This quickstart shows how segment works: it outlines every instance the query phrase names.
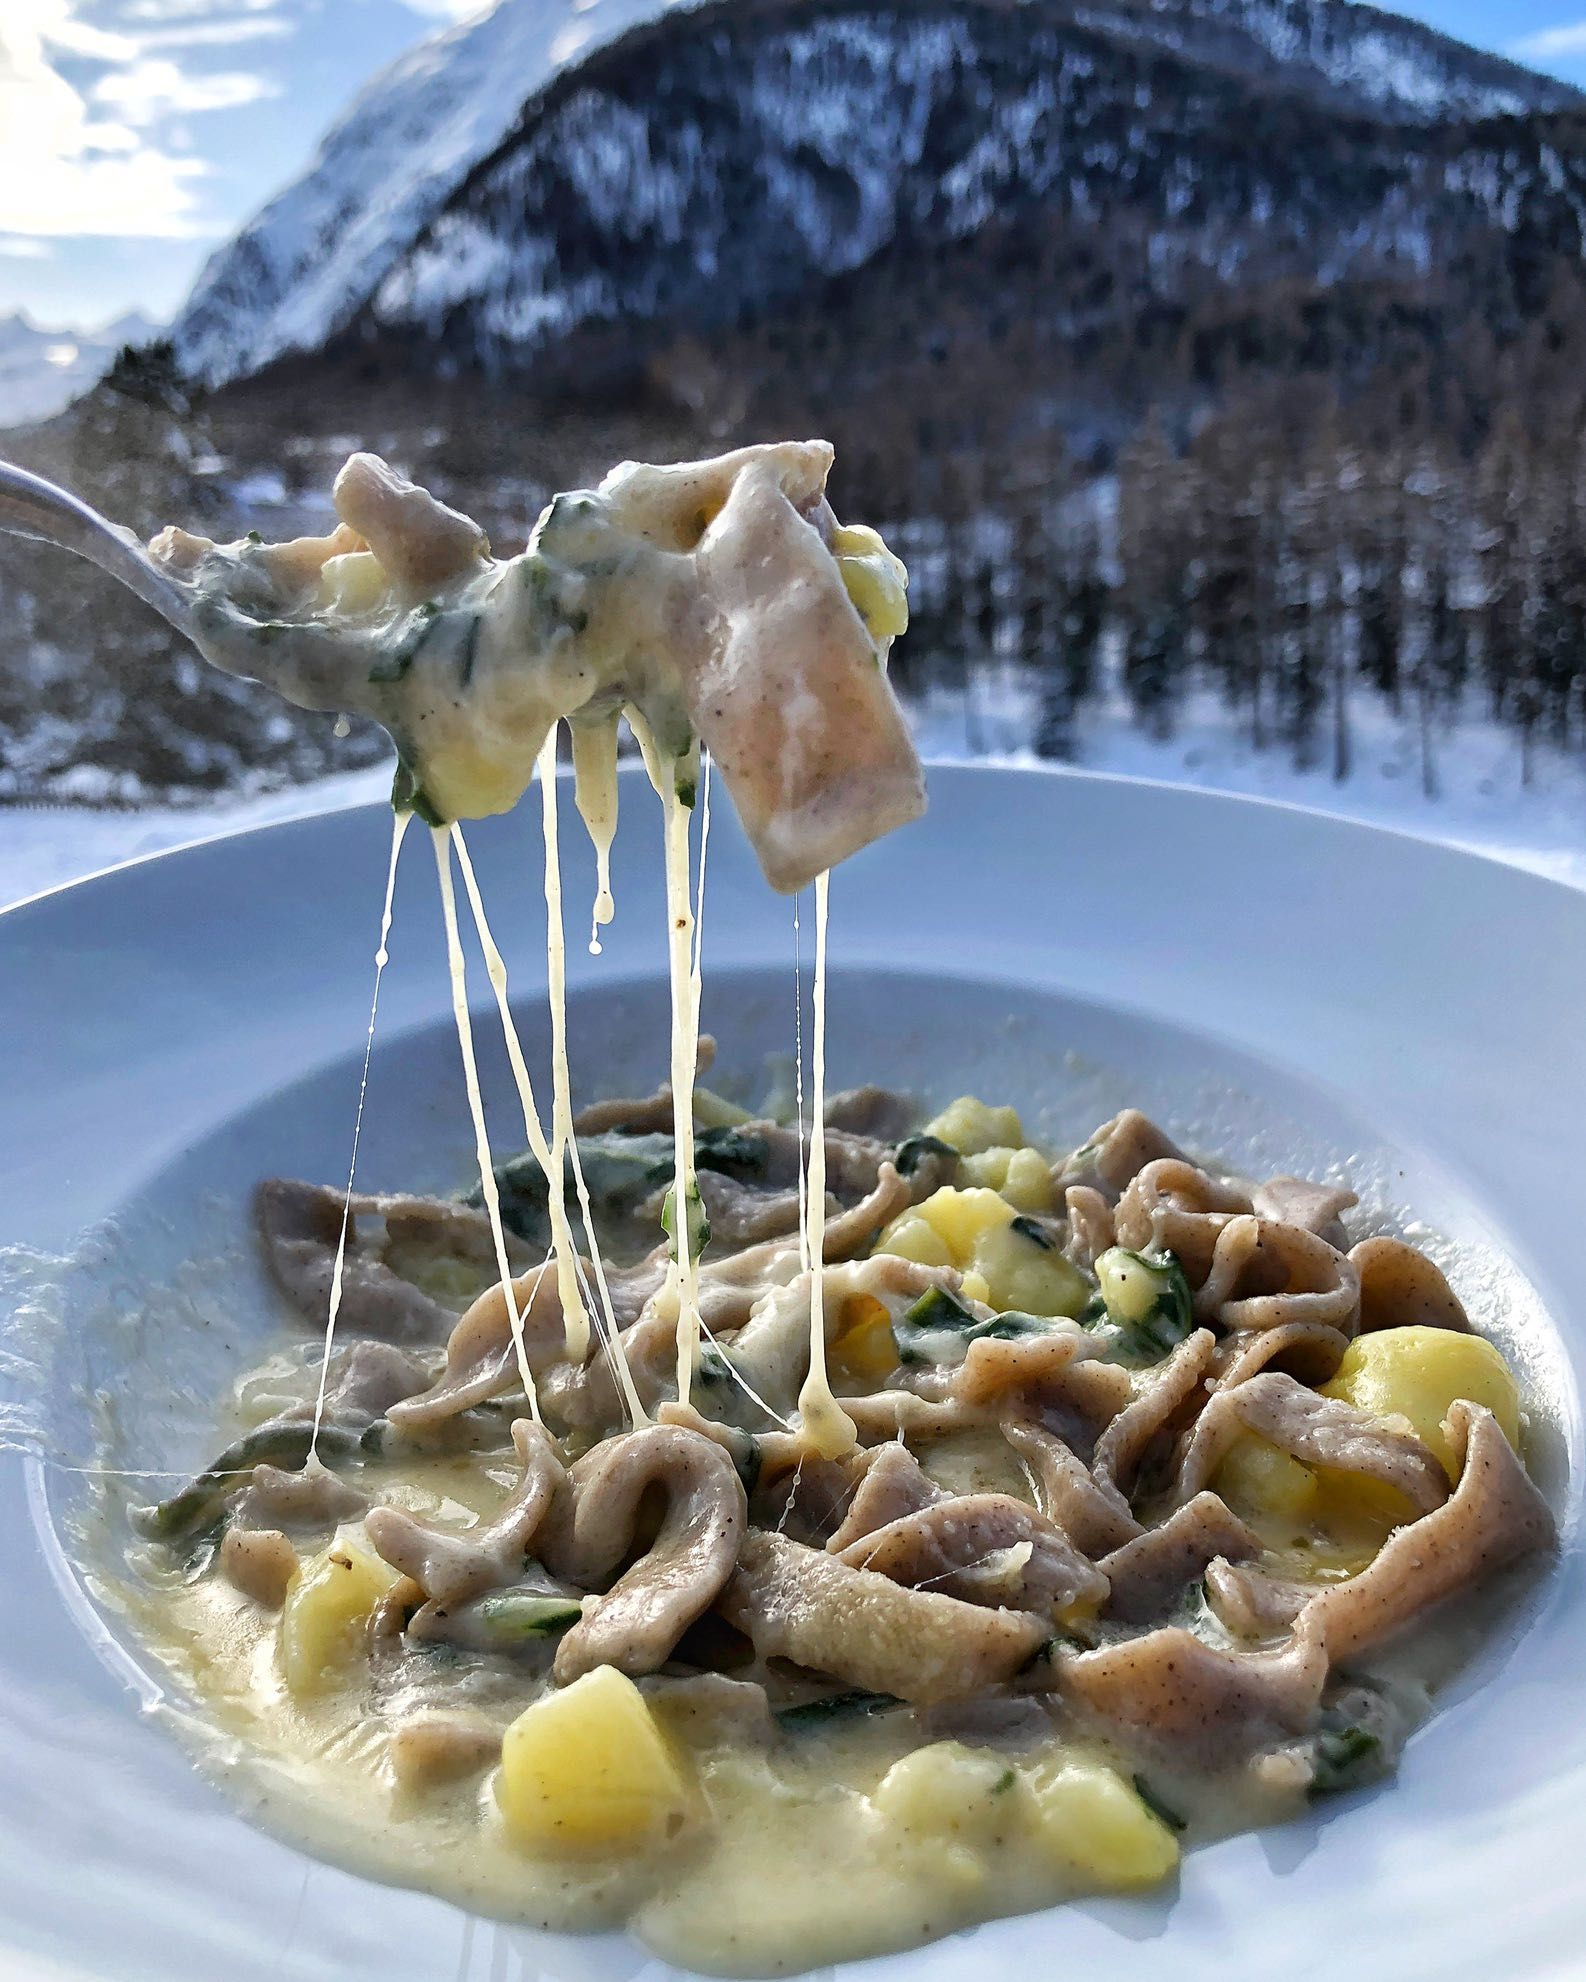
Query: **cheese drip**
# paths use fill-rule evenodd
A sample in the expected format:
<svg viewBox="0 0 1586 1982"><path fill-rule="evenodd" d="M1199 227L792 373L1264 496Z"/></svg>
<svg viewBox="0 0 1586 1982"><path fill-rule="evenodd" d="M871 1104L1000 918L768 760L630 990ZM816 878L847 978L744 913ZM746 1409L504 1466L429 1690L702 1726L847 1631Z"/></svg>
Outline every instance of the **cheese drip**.
<svg viewBox="0 0 1586 1982"><path fill-rule="evenodd" d="M663 757L643 716L630 707L628 718L662 806L671 1019L671 1077L674 1136L674 1182L671 1196L672 1258L666 1297L676 1312L678 1401L688 1404L701 1338L694 1222L699 1205L694 1153L693 1087L698 1058L699 1000L692 945L695 920L690 899L690 824L697 787L697 755Z"/></svg>
<svg viewBox="0 0 1586 1982"><path fill-rule="evenodd" d="M520 1375L534 1418L539 1419L537 1391L528 1362L522 1320L507 1252L498 1191L492 1163L467 998L466 967L459 934L450 860L450 839L447 827L431 828L436 860L445 931L452 1004L474 1133L483 1196Z"/></svg>
<svg viewBox="0 0 1586 1982"><path fill-rule="evenodd" d="M594 956L602 953L599 931L614 919L614 901L611 888L610 861L618 814L618 718L614 715L609 722L570 725L575 783L575 802L593 845L597 866L597 888L592 911L589 950Z"/></svg>
<svg viewBox="0 0 1586 1982"><path fill-rule="evenodd" d="M824 1304L824 1246L826 1159L824 1123L826 983L829 871L817 876L814 885L815 911L815 953L812 995L811 1125L805 1205L807 1229L800 1252L810 1260L810 1368L797 1400L805 1437L824 1458L835 1458L854 1449L858 1429L833 1396L827 1375Z"/></svg>
<svg viewBox="0 0 1586 1982"><path fill-rule="evenodd" d="M608 1350L614 1359L628 1412L635 1425L648 1419L636 1391L614 1311L577 1139L573 1129L566 1031L566 953L560 865L556 733L554 728L541 754L538 769L541 790L544 857L544 892L547 914L547 984L552 1041L553 1127L547 1176L551 1197L558 1200L565 1225L564 1165L570 1162L600 1299ZM573 1333L569 1328L568 1351L574 1353ZM581 1354L587 1345L587 1326L583 1342L576 1351Z"/></svg>
<svg viewBox="0 0 1586 1982"><path fill-rule="evenodd" d="M579 1287L577 1248L562 1193L550 1183L560 1172L554 1169L551 1147L541 1119L526 1059L510 1008L508 979L505 964L489 926L477 880L459 825L452 826L451 834L502 1026L504 1042L517 1090L528 1144L547 1179L549 1218L568 1353L581 1355L588 1344L588 1322Z"/></svg>
<svg viewBox="0 0 1586 1982"><path fill-rule="evenodd" d="M395 811L375 963L374 978L356 1110L346 1196L335 1255L310 1449L317 1457L317 1442L323 1417L330 1359L343 1293L345 1258L351 1219L350 1209L368 1087L382 980L389 957L388 947L393 915L394 890L400 851L412 813Z"/></svg>

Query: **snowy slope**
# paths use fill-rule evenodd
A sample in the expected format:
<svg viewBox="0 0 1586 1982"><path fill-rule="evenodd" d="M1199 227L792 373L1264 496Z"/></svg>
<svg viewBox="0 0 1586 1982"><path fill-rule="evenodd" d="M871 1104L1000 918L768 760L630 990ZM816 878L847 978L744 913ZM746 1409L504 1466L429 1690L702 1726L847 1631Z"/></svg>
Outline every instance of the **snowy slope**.
<svg viewBox="0 0 1586 1982"><path fill-rule="evenodd" d="M287 352L319 350L372 305L376 319L437 329L440 312L499 269L501 239L512 238L522 263L509 271L510 306L480 328L500 341L535 344L549 313L567 323L597 312L548 235L524 231L538 183L566 161L575 213L631 240L636 263L658 239L696 238L703 254L723 235L711 212L756 180L771 217L758 231L769 255L783 226L825 271L857 266L886 237L909 190L898 177L918 157L933 104L974 67L1000 19L1003 40L1067 38L1077 63L1106 83L1109 39L1125 63L1159 47L1206 74L1285 88L1330 111L1365 112L1391 125L1547 110L1581 103L1577 93L1398 18L1339 0L1021 0L1016 8L787 0L696 6L646 73L680 85L679 118L690 107L685 39L702 48L716 29L789 52L749 81L737 121L783 135L777 155L731 186L706 130L699 146L670 143L673 110L657 102L624 119L598 91L546 86L668 9L665 0L500 0L500 4L424 44L372 83L328 137L307 173L210 262L174 332L179 362L214 384L253 373ZM969 220L1008 144L1039 137L1029 77L981 72L986 156L965 158L960 218ZM488 214L467 211L467 192L478 170L492 174ZM832 66L869 83L840 104ZM1061 73L1037 77L1037 95L1064 87ZM658 291L671 279L659 265L649 272Z"/></svg>
<svg viewBox="0 0 1586 1982"><path fill-rule="evenodd" d="M179 362L190 372L214 382L251 373L286 351L317 348L341 325L472 166L510 132L523 106L558 69L664 9L665 0L504 0L421 44L373 80L331 131L304 176L277 197L205 267L173 333Z"/></svg>

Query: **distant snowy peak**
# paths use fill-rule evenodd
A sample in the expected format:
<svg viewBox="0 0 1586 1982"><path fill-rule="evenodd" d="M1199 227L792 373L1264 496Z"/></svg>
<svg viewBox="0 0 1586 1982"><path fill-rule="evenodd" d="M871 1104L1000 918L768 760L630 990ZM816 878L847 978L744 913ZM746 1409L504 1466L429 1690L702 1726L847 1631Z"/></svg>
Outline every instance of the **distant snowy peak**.
<svg viewBox="0 0 1586 1982"><path fill-rule="evenodd" d="M178 361L188 372L216 383L252 373L288 351L315 349L335 333L473 166L504 140L528 102L560 69L665 9L664 0L504 0L416 47L373 80L329 133L304 176L270 202L205 268L173 332Z"/></svg>
<svg viewBox="0 0 1586 1982"><path fill-rule="evenodd" d="M135 311L94 332L46 329L34 323L24 310L0 319L0 429L39 422L53 417L98 381L124 345L144 343L156 334L159 326Z"/></svg>
<svg viewBox="0 0 1586 1982"><path fill-rule="evenodd" d="M252 375L288 353L320 351L351 328L389 327L449 339L456 309L474 346L535 348L558 329L608 312L610 282L578 253L575 234L626 243L623 313L663 315L676 295L677 254L685 249L704 279L716 248L739 235L744 201L758 204L750 265L729 271L742 296L801 257L813 272L854 268L888 241L920 195L910 175L932 142L941 103L973 98L985 137L963 151L957 184L940 185L956 231L973 224L978 192L998 179L993 149L1023 146L1018 117L1062 110L1065 89L1137 89L1140 62L1169 56L1182 83L1286 90L1323 112L1366 115L1392 128L1581 106L1578 92L1350 0L883 0L507 0L423 44L374 81L327 137L311 168L209 263L173 334L179 363L212 384ZM729 41L743 65L742 102L723 83L713 49ZM619 99L600 85L614 63L642 69L643 87ZM700 77L716 110L701 114Z"/></svg>

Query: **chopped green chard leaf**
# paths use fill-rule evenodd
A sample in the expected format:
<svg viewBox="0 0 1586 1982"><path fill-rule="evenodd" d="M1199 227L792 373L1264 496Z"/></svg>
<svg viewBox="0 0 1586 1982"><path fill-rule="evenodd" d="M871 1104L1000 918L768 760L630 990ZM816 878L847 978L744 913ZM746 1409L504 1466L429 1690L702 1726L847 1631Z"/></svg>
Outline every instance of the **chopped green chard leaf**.
<svg viewBox="0 0 1586 1982"><path fill-rule="evenodd" d="M932 1287L911 1305L903 1317L905 1324L917 1330L933 1330L946 1329L965 1331L974 1327L977 1319L971 1310L954 1294L942 1287Z"/></svg>
<svg viewBox="0 0 1586 1982"><path fill-rule="evenodd" d="M765 1175L769 1162L769 1148L765 1136L733 1126L706 1128L696 1136L695 1151L696 1168L712 1170L744 1180Z"/></svg>
<svg viewBox="0 0 1586 1982"><path fill-rule="evenodd" d="M922 1337L947 1334L966 1344L979 1340L1017 1340L1050 1333L1051 1322L1014 1310L981 1320L955 1295L945 1288L932 1288L915 1301L895 1325L900 1363L907 1364L931 1359Z"/></svg>
<svg viewBox="0 0 1586 1982"><path fill-rule="evenodd" d="M287 1471L301 1469L316 1446L312 1421L264 1424L227 1446L213 1462L178 1492L156 1504L129 1510L129 1519L138 1532L150 1540L177 1542L214 1523L223 1514L226 1497L246 1483L256 1465L267 1463ZM321 1425L316 1448L321 1459L351 1456L368 1433L358 1434L340 1427Z"/></svg>
<svg viewBox="0 0 1586 1982"><path fill-rule="evenodd" d="M711 1242L711 1229L696 1179L690 1178L686 1187L688 1211L688 1239L690 1258L698 1260ZM671 1255L675 1261L679 1256L678 1235L676 1217L676 1185L666 1193L662 1206L661 1220L662 1229L672 1242Z"/></svg>
<svg viewBox="0 0 1586 1982"><path fill-rule="evenodd" d="M1317 1735L1310 1793L1313 1797L1353 1789L1375 1780L1384 1770L1386 1763L1380 1736L1353 1723L1334 1728L1325 1728Z"/></svg>
<svg viewBox="0 0 1586 1982"><path fill-rule="evenodd" d="M1182 1833L1187 1828L1187 1820L1156 1794L1145 1775L1135 1773L1131 1779L1137 1794L1146 1806L1167 1828L1176 1833Z"/></svg>
<svg viewBox="0 0 1586 1982"><path fill-rule="evenodd" d="M1057 1242L1052 1233L1037 1220L1029 1216L1019 1215L1012 1219L1010 1229L1043 1250L1053 1250Z"/></svg>
<svg viewBox="0 0 1586 1982"><path fill-rule="evenodd" d="M581 1619L581 1604L573 1598L534 1592L508 1590L481 1597L473 1607L482 1635L494 1649L506 1649L561 1635Z"/></svg>
<svg viewBox="0 0 1586 1982"><path fill-rule="evenodd" d="M1100 1254L1095 1265L1107 1321L1118 1329L1121 1346L1128 1352L1147 1360L1160 1360L1186 1338L1194 1327L1193 1298L1184 1272L1172 1252L1143 1253L1115 1246Z"/></svg>
<svg viewBox="0 0 1586 1982"><path fill-rule="evenodd" d="M937 1157L945 1162L957 1163L960 1154L954 1147L938 1137L926 1134L917 1134L908 1137L898 1145L894 1157L894 1166L904 1178L912 1177L926 1160Z"/></svg>
<svg viewBox="0 0 1586 1982"><path fill-rule="evenodd" d="M399 758L392 785L391 804L395 813L412 812L425 824L433 828L442 828L449 823L439 813L426 796L415 770L403 759Z"/></svg>
<svg viewBox="0 0 1586 1982"><path fill-rule="evenodd" d="M883 1714L899 1707L902 1703L892 1695L862 1691L851 1691L812 1700L779 1711L775 1717L784 1730L794 1734L834 1723Z"/></svg>

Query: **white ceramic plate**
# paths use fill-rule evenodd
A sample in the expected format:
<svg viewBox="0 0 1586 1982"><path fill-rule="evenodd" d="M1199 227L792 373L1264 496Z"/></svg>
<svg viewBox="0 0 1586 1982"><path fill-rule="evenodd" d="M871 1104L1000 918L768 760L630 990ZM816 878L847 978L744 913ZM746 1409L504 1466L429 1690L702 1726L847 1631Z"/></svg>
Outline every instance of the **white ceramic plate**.
<svg viewBox="0 0 1586 1982"><path fill-rule="evenodd" d="M833 881L832 1083L875 1077L944 1098L967 1087L1013 1101L1058 1140L1134 1099L1204 1146L1260 1167L1349 1161L1375 1215L1421 1217L1451 1240L1457 1278L1547 1400L1543 1460L1568 1536L1560 1565L1411 1746L1396 1786L1192 1856L1175 1895L1009 1920L856 1971L953 1978L999 1969L1212 1982L1280 1967L1285 1976L1535 1978L1578 1975L1586 1940L1586 1591L1573 1541L1580 1469L1581 1181L1586 1175L1586 896L1469 855L1271 805L1077 775L938 768L929 820L856 860ZM0 917L0 1239L58 1252L96 1231L69 1271L12 1263L0 1345L5 1422L43 1435L43 1455L0 1457L0 1973L109 1979L610 1978L666 1972L619 1936L575 1940L493 1923L317 1862L260 1828L193 1770L135 1644L99 1615L72 1523L105 1414L118 1463L178 1466L202 1454L209 1401L276 1320L246 1242L247 1189L270 1170L336 1180L345 1170L388 829L376 807L235 836L113 872ZM456 1186L470 1146L445 998L432 864L419 834L405 857L359 1181L371 1187ZM599 960L572 949L574 1075L585 1097L659 1077L664 1035L661 892L653 800L629 778L617 862L618 921ZM723 805L710 842L705 1016L729 1072L790 1048L793 1007L790 907L767 894ZM538 842L526 813L470 833L532 1044L544 1044ZM570 934L581 929L588 853L566 829ZM216 1271L182 1275L194 1252Z"/></svg>

